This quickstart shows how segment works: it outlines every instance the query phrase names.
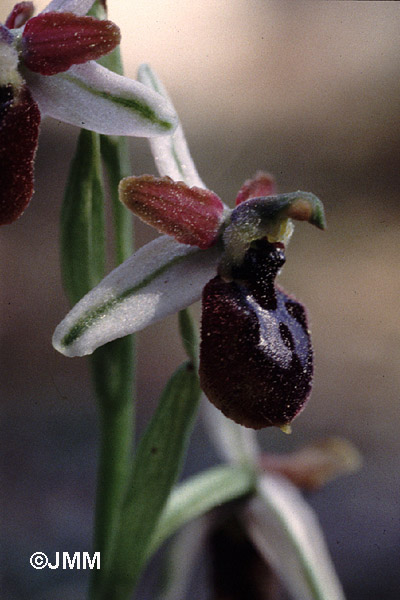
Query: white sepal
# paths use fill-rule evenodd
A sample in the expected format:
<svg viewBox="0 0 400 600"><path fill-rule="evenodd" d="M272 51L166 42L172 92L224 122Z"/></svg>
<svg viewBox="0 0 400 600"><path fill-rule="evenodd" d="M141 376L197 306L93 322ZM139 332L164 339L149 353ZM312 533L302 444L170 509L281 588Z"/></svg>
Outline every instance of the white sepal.
<svg viewBox="0 0 400 600"><path fill-rule="evenodd" d="M92 353L96 348L112 340L140 330L155 322L192 304L200 298L204 286L215 274L218 261L220 257L220 250L215 247L205 250L179 243L168 236L161 236L140 249L121 265L115 269L81 300L57 327L53 337L53 346L66 356L81 356Z"/></svg>
<svg viewBox="0 0 400 600"><path fill-rule="evenodd" d="M203 393L202 413L205 423L207 432L221 458L232 464L242 464L257 465L260 453L255 430L242 426L229 419L209 401Z"/></svg>
<svg viewBox="0 0 400 600"><path fill-rule="evenodd" d="M60 121L108 135L142 136L146 137L171 133L176 125L177 118L164 99L142 84L112 72L93 61L80 65L74 65L64 73L46 77L25 69L24 74L31 92L43 115L48 115Z"/></svg>
<svg viewBox="0 0 400 600"><path fill-rule="evenodd" d="M253 542L268 563L280 577L294 600L344 600L343 592L335 572L315 513L305 501L297 489L286 479L273 475L263 475L259 480L257 493L248 503L244 512L244 518L247 530Z"/></svg>
<svg viewBox="0 0 400 600"><path fill-rule="evenodd" d="M161 176L168 176L177 181L183 181L190 187L194 186L206 188L199 175L190 153L181 124L178 121L178 125L173 135L153 138L150 142L153 157L160 175ZM143 64L139 67L138 76L138 80L149 88L158 93L165 98L174 114L176 114L173 104L164 86L157 76L147 64Z"/></svg>
<svg viewBox="0 0 400 600"><path fill-rule="evenodd" d="M69 12L79 16L85 16L94 3L94 0L52 0L40 13L57 12Z"/></svg>

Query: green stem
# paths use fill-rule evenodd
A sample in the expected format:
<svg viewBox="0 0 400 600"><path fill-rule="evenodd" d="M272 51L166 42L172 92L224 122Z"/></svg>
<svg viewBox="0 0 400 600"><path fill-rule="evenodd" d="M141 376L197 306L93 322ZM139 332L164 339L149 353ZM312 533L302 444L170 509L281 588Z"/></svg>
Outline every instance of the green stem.
<svg viewBox="0 0 400 600"><path fill-rule="evenodd" d="M114 550L116 532L118 532L122 504L126 493L126 488L132 472L132 451L134 434L135 356L134 335L114 341L99 349L91 356L92 375L99 403L100 421L100 451L99 455L94 533L94 551L101 552L101 570L92 570L89 597L93 600L98 600L107 586L108 576ZM132 254L134 245L131 213L119 202L118 185L121 179L131 174L129 151L129 144L127 138L106 136L100 136L101 152L108 178L112 205L115 253L115 265L120 264ZM123 70L119 47L110 54L98 61L111 70L123 75ZM96 16L100 18L104 17L101 5L96 3L94 9L101 11Z"/></svg>
<svg viewBox="0 0 400 600"><path fill-rule="evenodd" d="M121 338L97 350L91 358L92 371L100 410L100 432L101 436L94 532L94 550L101 553L101 569L92 571L90 597L94 600L100 597L108 578L116 533L118 529L121 509L131 471L134 415L133 390L134 350L131 338Z"/></svg>
<svg viewBox="0 0 400 600"><path fill-rule="evenodd" d="M101 552L101 569L92 571L90 598L94 600L100 598L107 584L123 500L132 469L132 452L134 429L134 391L135 349L133 335L114 341L99 349L92 356L93 377L99 402L100 414L100 430L101 434L94 534L94 550ZM130 214L118 200L118 180L130 173L129 150L127 139L101 136L101 150L108 176L113 210L115 253L115 262L120 265L133 251L133 234Z"/></svg>
<svg viewBox="0 0 400 600"><path fill-rule="evenodd" d="M188 357L192 362L197 371L198 367L199 359L199 337L197 328L189 309L188 308L180 311L178 316L179 322L179 330L183 346Z"/></svg>
<svg viewBox="0 0 400 600"><path fill-rule="evenodd" d="M133 253L133 234L131 212L119 201L118 188L120 180L131 174L131 168L129 154L129 143L127 138L119 138L101 135L101 152L107 171L110 188L114 225L115 256L117 265L126 260Z"/></svg>

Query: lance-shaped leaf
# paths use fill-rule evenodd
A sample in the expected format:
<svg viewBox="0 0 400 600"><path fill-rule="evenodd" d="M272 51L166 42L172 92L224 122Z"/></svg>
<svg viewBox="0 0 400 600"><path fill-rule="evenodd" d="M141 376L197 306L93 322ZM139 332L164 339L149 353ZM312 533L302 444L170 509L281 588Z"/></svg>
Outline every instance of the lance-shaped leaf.
<svg viewBox="0 0 400 600"><path fill-rule="evenodd" d="M34 98L37 102L42 113L61 121L108 135L148 136L161 135L172 132L176 124L176 117L164 99L140 83L114 73L94 62L90 61L84 64L72 66L67 72L47 77L24 69L24 75Z"/></svg>
<svg viewBox="0 0 400 600"><path fill-rule="evenodd" d="M255 471L247 465L219 465L194 476L180 484L173 490L158 523L153 535L151 543L148 549L148 556L152 555L166 540L183 526L213 509L224 504L252 493L255 488Z"/></svg>
<svg viewBox="0 0 400 600"><path fill-rule="evenodd" d="M161 233L166 233L174 237L177 241L204 249L210 247L216 242L224 211L224 207L219 197L212 191L195 187L190 188L184 182L175 182L168 177L158 178L151 176L143 176L139 177L128 177L121 181L119 188L120 200L135 214L148 224L153 226Z"/></svg>
<svg viewBox="0 0 400 600"><path fill-rule="evenodd" d="M104 194L102 178L100 154L100 142L99 135L82 129L79 136L76 152L70 170L61 215L61 260L63 284L68 297L72 305L76 303L95 285L103 278L105 269L104 206Z"/></svg>
<svg viewBox="0 0 400 600"><path fill-rule="evenodd" d="M110 590L125 590L128 597L148 556L148 546L160 515L179 474L200 396L200 389L197 374L191 362L185 362L172 376L163 393L158 407L138 447L135 458L132 477L128 487L127 494L121 514L119 531L116 540L115 554L110 576ZM121 594L119 598L125 597Z"/></svg>
<svg viewBox="0 0 400 600"><path fill-rule="evenodd" d="M152 152L158 171L161 176L168 176L177 181L183 180L187 185L206 188L199 175L191 156L181 124L178 121L178 125L172 135L160 137L152 138L150 142ZM176 113L171 100L164 86L157 76L146 63L140 66L138 73L138 80L151 89L162 96L168 103L175 115Z"/></svg>
<svg viewBox="0 0 400 600"><path fill-rule="evenodd" d="M44 75L53 75L67 70L74 64L81 64L90 60L94 60L111 51L120 43L120 30L112 21L100 20L86 16L80 17L70 13L53 12L39 15L29 20L24 29L21 42L23 63L31 70Z"/></svg>
<svg viewBox="0 0 400 600"><path fill-rule="evenodd" d="M244 521L251 539L265 559L281 578L294 600L344 600L344 596L335 572L316 516L295 487L288 481L277 476L270 475L260 478L257 495L249 501L244 512Z"/></svg>
<svg viewBox="0 0 400 600"><path fill-rule="evenodd" d="M167 236L162 236L143 247L113 271L78 303L58 326L53 337L53 343L56 349L69 356L80 356L91 353L96 348L112 340L140 330L153 323L188 306L200 298L204 286L216 271L217 263L221 252L218 246L203 250L179 243Z"/></svg>

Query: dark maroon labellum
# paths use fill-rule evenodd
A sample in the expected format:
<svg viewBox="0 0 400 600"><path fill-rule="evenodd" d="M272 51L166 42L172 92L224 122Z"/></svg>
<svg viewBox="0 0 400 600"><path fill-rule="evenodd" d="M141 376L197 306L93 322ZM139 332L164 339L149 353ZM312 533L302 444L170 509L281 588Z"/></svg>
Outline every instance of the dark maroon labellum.
<svg viewBox="0 0 400 600"><path fill-rule="evenodd" d="M40 112L27 87L24 85L17 91L10 85L0 87L0 225L12 223L22 214L29 202L33 193L33 162L37 147L40 119Z"/></svg>
<svg viewBox="0 0 400 600"><path fill-rule="evenodd" d="M203 292L202 333L200 360L200 374L201 386L211 402L227 416L242 425L256 429L271 426L282 426L290 423L303 407L311 391L313 367L313 355L305 311L301 304L274 285L274 281L278 271L285 262L284 251L262 239L248 251L242 265L233 272L234 281L228 283L218 275L206 285Z"/></svg>

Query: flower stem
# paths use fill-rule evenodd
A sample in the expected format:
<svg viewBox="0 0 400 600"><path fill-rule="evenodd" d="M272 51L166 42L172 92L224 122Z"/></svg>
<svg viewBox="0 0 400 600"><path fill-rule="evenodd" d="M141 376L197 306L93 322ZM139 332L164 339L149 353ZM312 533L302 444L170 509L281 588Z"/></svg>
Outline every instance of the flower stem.
<svg viewBox="0 0 400 600"><path fill-rule="evenodd" d="M178 316L179 322L179 329L182 342L184 348L188 357L192 362L197 371L198 367L199 357L199 337L197 328L189 309L188 308L180 311Z"/></svg>
<svg viewBox="0 0 400 600"><path fill-rule="evenodd" d="M121 338L99 349L93 354L91 362L93 378L99 403L100 417L100 451L98 468L96 506L94 532L94 550L101 553L101 569L92 571L90 597L94 600L100 597L107 580L114 544L115 535L118 529L121 508L131 470L131 455L133 440L133 429L134 413L133 390L134 349L131 338Z"/></svg>
<svg viewBox="0 0 400 600"><path fill-rule="evenodd" d="M135 349L133 335L114 341L97 350L91 358L92 376L98 400L100 425L100 450L99 454L94 532L94 551L100 552L101 560L101 570L92 570L89 595L92 600L100 598L107 583L114 545L114 538L118 530L121 509L132 468L132 450L134 434L134 395ZM130 256L133 251L133 235L131 214L118 200L118 182L130 174L129 144L126 138L101 135L100 140L101 154L108 177L112 206L115 254L115 265L120 264ZM98 61L111 70L122 75L123 69L119 47ZM96 18L105 18L106 14L101 2L96 2L92 9Z"/></svg>
<svg viewBox="0 0 400 600"><path fill-rule="evenodd" d="M100 137L102 157L107 171L110 189L114 226L114 231L115 253L116 264L120 264L126 260L133 252L133 244L132 221L131 212L120 202L118 192L118 185L120 180L131 174L130 160L129 155L129 143L127 138L120 138L102 135Z"/></svg>

